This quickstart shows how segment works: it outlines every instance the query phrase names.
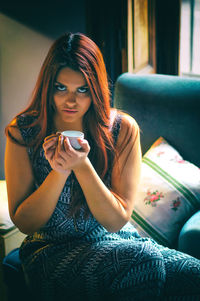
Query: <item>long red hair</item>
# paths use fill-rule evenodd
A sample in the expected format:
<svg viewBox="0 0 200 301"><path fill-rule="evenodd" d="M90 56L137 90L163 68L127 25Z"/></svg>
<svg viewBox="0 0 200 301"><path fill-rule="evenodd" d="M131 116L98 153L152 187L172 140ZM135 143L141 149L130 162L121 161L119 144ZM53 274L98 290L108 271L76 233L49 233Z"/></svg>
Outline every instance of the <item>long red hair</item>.
<svg viewBox="0 0 200 301"><path fill-rule="evenodd" d="M35 126L39 125L40 130L37 136L28 144L23 144L29 147L32 146L35 154L45 138L52 130L54 111L54 104L53 100L54 88L54 84L58 73L62 68L67 67L71 68L76 71L80 71L84 76L89 87L92 100L92 103L88 111L83 118L83 129L89 142L92 146L89 156L98 174L103 180L108 168L110 154L114 154L114 148L112 135L109 129L110 121L110 92L106 69L101 51L95 43L88 37L80 33L73 34L68 32L54 42L48 53L40 71L32 96L29 106L15 117L15 121L21 114L38 116L30 126ZM22 144L13 137L10 132L10 127L14 126L12 121L5 129L6 135L17 143Z"/></svg>

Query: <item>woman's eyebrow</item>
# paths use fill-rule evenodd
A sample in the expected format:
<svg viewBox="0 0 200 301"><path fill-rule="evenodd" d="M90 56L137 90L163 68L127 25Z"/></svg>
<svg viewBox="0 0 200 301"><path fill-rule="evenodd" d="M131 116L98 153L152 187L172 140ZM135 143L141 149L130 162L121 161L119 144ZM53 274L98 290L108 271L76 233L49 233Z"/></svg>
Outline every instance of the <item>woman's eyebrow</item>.
<svg viewBox="0 0 200 301"><path fill-rule="evenodd" d="M64 86L66 85L58 81L55 81L54 84L59 84Z"/></svg>
<svg viewBox="0 0 200 301"><path fill-rule="evenodd" d="M55 81L54 84L59 84L66 87L68 86L58 81ZM88 86L87 82L86 84L76 87L78 88L83 88L88 87Z"/></svg>

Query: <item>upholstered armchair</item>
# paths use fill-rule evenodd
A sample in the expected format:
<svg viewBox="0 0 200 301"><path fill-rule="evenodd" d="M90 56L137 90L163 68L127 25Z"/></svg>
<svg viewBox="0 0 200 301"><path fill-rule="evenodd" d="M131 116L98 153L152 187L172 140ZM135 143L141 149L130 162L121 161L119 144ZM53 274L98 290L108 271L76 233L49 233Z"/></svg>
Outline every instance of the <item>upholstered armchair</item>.
<svg viewBox="0 0 200 301"><path fill-rule="evenodd" d="M141 132L141 144L143 156L141 182L131 221L142 235L146 235L167 246L180 250L200 259L200 143L200 80L163 75L137 75L126 73L117 78L114 93L114 106L128 113L138 122ZM19 246L24 236L12 225L7 230L7 235L14 230L18 235L14 242L14 236L9 252L5 252L3 244L0 245L3 262L3 271L4 283L7 288L8 300L28 300L26 287L19 256ZM3 231L0 238L3 239ZM6 297L5 298L0 300L5 301Z"/></svg>
<svg viewBox="0 0 200 301"><path fill-rule="evenodd" d="M177 76L159 75L138 75L125 73L118 78L115 86L114 103L115 107L126 112L136 119L140 127L141 133L141 144L143 155L141 184L132 217L132 221L142 235L147 235L152 237L159 242L169 247L175 248L194 256L200 259L200 162L200 79L185 78Z"/></svg>

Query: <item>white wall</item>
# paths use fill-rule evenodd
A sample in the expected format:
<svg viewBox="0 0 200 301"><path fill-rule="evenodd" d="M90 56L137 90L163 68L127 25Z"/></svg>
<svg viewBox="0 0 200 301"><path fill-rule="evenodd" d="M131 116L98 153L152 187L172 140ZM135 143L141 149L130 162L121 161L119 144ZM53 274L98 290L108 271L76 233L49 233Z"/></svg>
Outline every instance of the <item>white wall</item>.
<svg viewBox="0 0 200 301"><path fill-rule="evenodd" d="M6 138L5 140L4 129L5 127L17 113L21 111L28 103L38 75L40 68L49 48L53 41L37 32L2 14L0 14L0 179L4 179L4 155Z"/></svg>

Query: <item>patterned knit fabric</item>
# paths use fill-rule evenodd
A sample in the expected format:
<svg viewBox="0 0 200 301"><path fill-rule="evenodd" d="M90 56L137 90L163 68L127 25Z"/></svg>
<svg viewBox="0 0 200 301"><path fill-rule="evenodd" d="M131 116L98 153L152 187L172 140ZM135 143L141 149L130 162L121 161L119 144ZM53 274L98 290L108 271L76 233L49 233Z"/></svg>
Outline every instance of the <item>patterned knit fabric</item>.
<svg viewBox="0 0 200 301"><path fill-rule="evenodd" d="M90 214L89 218L85 219L84 214L85 208L81 209L80 216L75 219L69 215L69 211L71 199L71 182L74 175L70 175L67 180L51 218L39 231L27 237L20 248L20 255L28 284L31 290L31 294L35 296L35 300L52 301L80 301L98 301L113 300L120 301L155 300L200 301L200 261L183 253L163 247L151 239L140 237L135 228L128 222L118 233L110 233ZM51 170L50 166L41 147L33 166L36 189L42 183ZM21 128L33 121L32 117L21 116L17 121L24 141L30 141L38 132L38 128ZM121 115L118 115L112 129L113 136L116 143L120 129ZM108 171L106 182L109 188L110 174ZM28 151L31 161L33 153L30 147Z"/></svg>

